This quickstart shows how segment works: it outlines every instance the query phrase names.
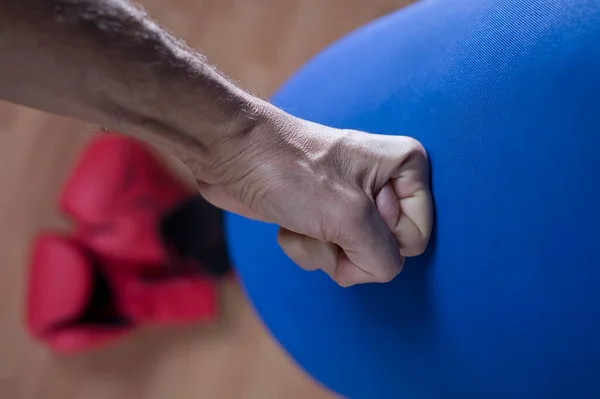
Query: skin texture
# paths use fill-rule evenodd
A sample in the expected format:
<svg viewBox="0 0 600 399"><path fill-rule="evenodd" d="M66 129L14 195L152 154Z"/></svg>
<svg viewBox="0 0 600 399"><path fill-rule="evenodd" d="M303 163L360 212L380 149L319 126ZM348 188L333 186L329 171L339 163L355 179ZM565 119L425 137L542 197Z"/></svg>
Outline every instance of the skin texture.
<svg viewBox="0 0 600 399"><path fill-rule="evenodd" d="M399 273L406 257L419 255L426 247L431 233L432 211L427 154L419 142L407 137L370 135L363 132L335 129L296 118L237 87L202 56L171 36L146 16L143 10L124 0L0 0L0 98L50 112L78 118L129 134L170 151L189 166L197 178L199 190L208 201L226 210L280 225L279 244L298 265L307 270L323 270L342 286L371 282L388 282Z"/></svg>

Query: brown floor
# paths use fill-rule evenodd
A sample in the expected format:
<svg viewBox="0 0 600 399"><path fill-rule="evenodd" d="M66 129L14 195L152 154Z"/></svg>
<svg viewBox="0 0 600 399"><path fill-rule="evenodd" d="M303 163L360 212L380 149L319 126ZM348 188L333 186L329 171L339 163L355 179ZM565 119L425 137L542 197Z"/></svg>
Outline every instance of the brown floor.
<svg viewBox="0 0 600 399"><path fill-rule="evenodd" d="M13 399L94 399L174 398L229 399L315 399L332 397L295 366L266 333L239 288L232 284L223 287L223 319L215 326L180 329L144 330L101 352L65 359L58 358L28 337L23 327L23 298L29 242L37 230L43 227L64 228L67 224L56 212L55 199L61 183L79 150L87 140L91 127L77 121L52 116L0 102L0 398ZM147 0L144 4L153 17L203 52L226 73L252 92L267 97L297 68L317 51L355 27L406 4L408 0Z"/></svg>

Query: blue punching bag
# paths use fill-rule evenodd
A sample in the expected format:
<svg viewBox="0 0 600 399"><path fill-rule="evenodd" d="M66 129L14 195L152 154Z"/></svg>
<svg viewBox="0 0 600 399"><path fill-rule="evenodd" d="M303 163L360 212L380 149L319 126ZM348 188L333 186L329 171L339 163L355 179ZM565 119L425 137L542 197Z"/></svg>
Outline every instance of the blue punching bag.
<svg viewBox="0 0 600 399"><path fill-rule="evenodd" d="M430 0L385 17L353 33L320 54L288 81L274 98L274 103L296 116L337 127L358 129L378 134L409 135L421 141L430 154L436 214L435 232L426 254L409 260L403 272L391 283L339 288L322 272L305 272L288 260L276 243L277 227L228 215L228 231L232 255L248 294L270 332L309 374L326 386L350 399L421 399L600 398L600 0Z"/></svg>

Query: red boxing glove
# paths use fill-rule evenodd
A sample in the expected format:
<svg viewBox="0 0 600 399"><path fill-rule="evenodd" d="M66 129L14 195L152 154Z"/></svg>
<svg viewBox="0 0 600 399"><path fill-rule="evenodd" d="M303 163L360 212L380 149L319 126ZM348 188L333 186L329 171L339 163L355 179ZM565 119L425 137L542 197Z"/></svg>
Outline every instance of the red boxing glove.
<svg viewBox="0 0 600 399"><path fill-rule="evenodd" d="M189 191L169 174L143 144L118 134L104 134L99 136L86 148L67 183L60 198L60 207L77 221L77 235L98 254L104 257L115 257L135 263L164 263L166 256L158 231L160 217L190 195Z"/></svg>
<svg viewBox="0 0 600 399"><path fill-rule="evenodd" d="M28 317L28 325L34 335L45 340L59 352L78 350L104 342L142 323L179 324L213 319L216 315L217 295L213 280L209 275L224 275L230 268L223 241L215 240L214 230L221 234L220 214L202 204L203 198L193 195L171 176L141 143L117 134L98 136L83 153L60 198L61 208L76 220L75 238L71 239L44 236L37 241L32 264ZM69 269L70 279L56 276L40 278L43 274L64 273L63 267L79 270L79 274ZM93 305L93 316L81 319L82 309ZM105 314L94 313L104 307L110 320L96 321ZM61 300L44 301L53 291ZM65 344L66 337L79 336L79 342L73 338ZM85 323L91 317L93 329ZM53 256L43 255L52 248ZM63 261L58 255L68 258L69 262ZM60 261L66 266L54 266Z"/></svg>
<svg viewBox="0 0 600 399"><path fill-rule="evenodd" d="M206 278L194 277L187 275L172 276L159 278L133 278L129 279L113 275L113 282L118 287L119 299L123 312L137 323L145 323L175 325L182 325L194 322L213 320L217 311L217 292L213 281Z"/></svg>
<svg viewBox="0 0 600 399"><path fill-rule="evenodd" d="M27 325L33 336L47 343L57 351L64 353L74 352L106 343L119 337L130 330L132 325L118 309L110 288L88 252L73 239L51 234L42 234L35 241L31 260L28 295Z"/></svg>
<svg viewBox="0 0 600 399"><path fill-rule="evenodd" d="M101 267L105 276L113 287L124 312L136 322L148 322L179 323L214 317L216 305L214 283L208 279L199 265L193 265L166 249L160 230L161 223L166 215L170 214L193 195L162 166L144 144L120 134L104 134L96 137L83 153L61 196L61 207L77 220L76 236L101 259ZM196 215L196 219L187 222L201 224L201 215Z"/></svg>

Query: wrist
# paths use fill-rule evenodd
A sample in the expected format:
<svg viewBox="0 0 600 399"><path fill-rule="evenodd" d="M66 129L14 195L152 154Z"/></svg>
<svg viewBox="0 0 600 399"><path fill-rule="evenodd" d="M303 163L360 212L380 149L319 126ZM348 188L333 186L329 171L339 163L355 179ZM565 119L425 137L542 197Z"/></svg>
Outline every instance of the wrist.
<svg viewBox="0 0 600 399"><path fill-rule="evenodd" d="M257 157L260 148L265 148L265 141L275 141L287 121L294 118L266 101L236 89L229 99L227 106L221 108L208 118L193 112L186 113L178 118L180 128L175 132L160 131L156 136L160 146L169 150L193 170L197 178L206 183L216 184L224 181L231 170L249 167L253 159Z"/></svg>
<svg viewBox="0 0 600 399"><path fill-rule="evenodd" d="M176 148L172 148L173 152L183 161L194 170L198 177L207 182L215 179L214 176L222 174L219 170L242 160L255 145L251 145L264 137L266 131L273 131L274 119L279 110L267 102L244 93L236 99L232 109L210 123L205 120L198 120L198 116L191 116L181 132L188 145L180 146L175 143Z"/></svg>

